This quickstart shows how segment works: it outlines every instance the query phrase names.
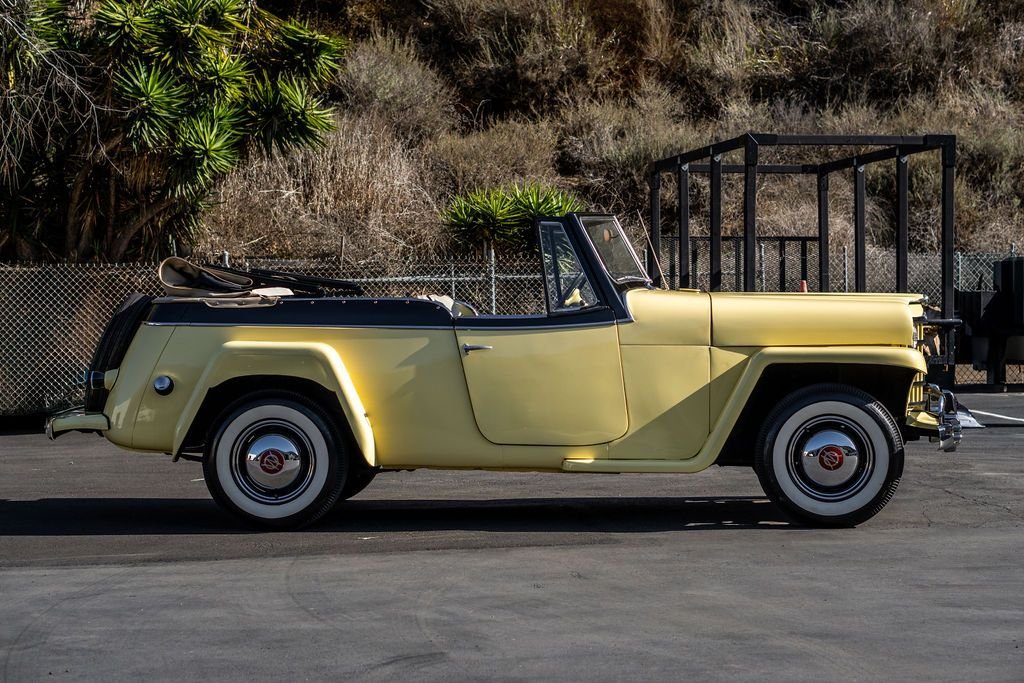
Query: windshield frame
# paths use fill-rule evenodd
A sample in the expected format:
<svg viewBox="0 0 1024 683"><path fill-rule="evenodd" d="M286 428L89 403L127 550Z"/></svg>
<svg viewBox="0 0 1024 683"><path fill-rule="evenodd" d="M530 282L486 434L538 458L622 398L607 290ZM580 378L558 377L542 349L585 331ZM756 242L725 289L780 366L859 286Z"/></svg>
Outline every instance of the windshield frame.
<svg viewBox="0 0 1024 683"><path fill-rule="evenodd" d="M573 213L572 216L577 223L584 238L589 241L592 248L597 257L602 268L613 283L619 286L652 286L653 281L640 260L631 242L627 237L617 216L610 214L588 213ZM600 248L592 238L584 222L587 219L598 219L613 222L623 240L623 242L637 269L637 275L626 275L618 277L611 272Z"/></svg>

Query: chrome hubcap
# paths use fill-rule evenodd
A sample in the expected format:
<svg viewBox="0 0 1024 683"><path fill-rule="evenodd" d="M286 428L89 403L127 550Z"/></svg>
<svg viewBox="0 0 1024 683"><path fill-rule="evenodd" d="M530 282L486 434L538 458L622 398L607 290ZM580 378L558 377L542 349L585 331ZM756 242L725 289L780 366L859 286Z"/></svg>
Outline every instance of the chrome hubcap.
<svg viewBox="0 0 1024 683"><path fill-rule="evenodd" d="M802 445L802 467L804 472L811 481L822 486L829 487L840 486L850 480L858 470L860 455L854 440L847 435L837 430L827 429L814 434Z"/></svg>
<svg viewBox="0 0 1024 683"><path fill-rule="evenodd" d="M284 435L271 433L261 436L247 447L246 460L247 475L254 481L268 489L282 489L293 483L299 474L301 468L300 447Z"/></svg>
<svg viewBox="0 0 1024 683"><path fill-rule="evenodd" d="M835 415L816 418L807 422L795 431L789 445L787 467L794 483L808 496L825 501L838 501L854 496L861 490L870 478L873 458L870 439L860 426L853 421L841 416Z"/></svg>
<svg viewBox="0 0 1024 683"><path fill-rule="evenodd" d="M263 420L251 425L240 434L233 445L231 467L232 475L237 485L249 497L264 504L282 504L295 499L308 488L315 469L315 458L313 449L303 433L288 422L277 420Z"/></svg>

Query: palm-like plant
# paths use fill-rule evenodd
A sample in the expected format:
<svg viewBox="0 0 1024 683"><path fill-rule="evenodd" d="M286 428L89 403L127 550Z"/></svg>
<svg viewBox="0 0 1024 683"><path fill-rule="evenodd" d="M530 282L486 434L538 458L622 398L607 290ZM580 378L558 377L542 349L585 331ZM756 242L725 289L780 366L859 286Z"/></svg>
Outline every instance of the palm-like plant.
<svg viewBox="0 0 1024 683"><path fill-rule="evenodd" d="M469 247L490 249L495 246L512 240L518 224L515 208L508 193L501 188L473 191L467 194L454 197L442 215L442 219L450 229L455 242Z"/></svg>
<svg viewBox="0 0 1024 683"><path fill-rule="evenodd" d="M513 185L509 190L509 195L513 205L516 218L520 224L531 224L534 218L542 216L555 217L561 217L568 213L583 210L583 204L576 196L562 190L547 188L534 183L528 183L521 185Z"/></svg>
<svg viewBox="0 0 1024 683"><path fill-rule="evenodd" d="M0 51L2 73L40 77L47 63L33 71L11 69L15 61L39 56L40 50L67 49L81 57L81 68L65 74L94 106L91 120L36 121L37 130L23 130L18 147L3 140L0 195L18 198L0 209L0 234L31 222L30 239L21 238L41 256L120 259L127 255L149 255L166 246L168 238L187 238L214 182L247 154L318 143L331 124L331 112L320 96L339 66L345 42L316 32L299 21L281 21L247 0L102 0L84 19L73 13L71 0L20 0L25 5L23 27L36 40L15 52ZM0 93L0 102L6 109L10 102Z"/></svg>
<svg viewBox="0 0 1024 683"><path fill-rule="evenodd" d="M465 195L455 196L440 216L450 232L453 243L459 247L478 250L482 248L498 248L518 252L528 249L534 242L530 228L534 219L541 216L559 217L583 208L582 202L572 194L532 183L508 187L473 191Z"/></svg>

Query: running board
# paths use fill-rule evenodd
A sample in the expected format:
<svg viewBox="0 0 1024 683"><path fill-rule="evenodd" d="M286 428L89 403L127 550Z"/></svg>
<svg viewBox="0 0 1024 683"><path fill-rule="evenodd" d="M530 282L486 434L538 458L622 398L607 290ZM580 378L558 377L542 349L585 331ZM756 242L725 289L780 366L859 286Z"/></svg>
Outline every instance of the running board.
<svg viewBox="0 0 1024 683"><path fill-rule="evenodd" d="M622 459L564 459L562 465L563 471L570 472L613 473L693 473L706 469L706 463L698 462L697 458L686 460L644 460Z"/></svg>

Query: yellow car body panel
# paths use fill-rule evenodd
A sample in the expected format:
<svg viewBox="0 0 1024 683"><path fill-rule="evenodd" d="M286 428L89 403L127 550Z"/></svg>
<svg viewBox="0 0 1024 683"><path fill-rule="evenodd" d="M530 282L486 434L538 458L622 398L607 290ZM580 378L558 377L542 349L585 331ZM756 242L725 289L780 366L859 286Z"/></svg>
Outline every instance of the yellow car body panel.
<svg viewBox="0 0 1024 683"><path fill-rule="evenodd" d="M633 322L620 325L620 341L623 346L642 345L709 346L711 342L711 298L708 294L694 290L678 290L674 291L639 289L626 291L626 300Z"/></svg>
<svg viewBox="0 0 1024 683"><path fill-rule="evenodd" d="M107 399L104 412L109 419L110 427L104 434L112 443L125 448L133 449L133 439L139 407L146 398L146 389L154 368L172 335L172 328L142 326L136 333L119 368L112 376L113 382L109 387L110 393ZM162 452L170 452L170 442L165 448L153 449ZM167 413L163 419L168 420L173 413Z"/></svg>
<svg viewBox="0 0 1024 683"><path fill-rule="evenodd" d="M697 471L714 462L765 366L777 363L856 363L897 366L924 372L924 357L906 346L752 346L723 348L710 345L712 310L719 296L693 291L631 290L626 296L633 320L583 327L495 329L467 324L457 329L396 329L265 326L141 326L118 372L107 403L110 441L135 450L177 453L208 391L230 379L254 375L297 377L318 383L335 394L365 459L371 465L399 468L415 467L611 471ZM159 396L151 385L161 374L171 378L176 388L169 396ZM744 313L738 304L731 304L731 315L756 316L757 305ZM493 349L463 353L463 344L489 346ZM887 328L893 336L904 334L899 319Z"/></svg>
<svg viewBox="0 0 1024 683"><path fill-rule="evenodd" d="M709 295L694 290L670 291L635 289L628 292L626 297L632 320L619 325L623 374L629 411L629 428L627 433L609 445L608 459L689 458L699 451L709 433L709 347L711 335Z"/></svg>
<svg viewBox="0 0 1024 683"><path fill-rule="evenodd" d="M608 457L613 459L682 458L691 457L699 451L709 433L708 346L623 346L621 350L629 414L629 428L626 434L609 445Z"/></svg>
<svg viewBox="0 0 1024 683"><path fill-rule="evenodd" d="M746 361L738 380L732 384L730 395L716 419L710 434L698 453L693 458L653 459L632 460L613 458L568 458L563 466L567 471L608 472L694 472L702 470L714 463L762 374L767 367L778 364L835 363L898 367L923 373L927 368L922 353L911 348L856 347L787 347L762 349L745 356Z"/></svg>
<svg viewBox="0 0 1024 683"><path fill-rule="evenodd" d="M452 330L410 329L316 328L314 342L309 328L276 326L198 327L176 326L174 339L138 391L145 396L139 409L134 447L176 453L207 391L230 378L258 375L297 377L314 381L338 395L356 440L369 464L384 466L408 466L471 467L481 455L501 462L501 448L486 441L475 427ZM171 376L176 388L169 396L159 396L152 388L152 380L161 375ZM181 416L171 422L165 417Z"/></svg>
<svg viewBox="0 0 1024 683"><path fill-rule="evenodd" d="M611 322L593 326L550 328L489 329L485 327L456 330L460 349L478 348L461 354L474 415L481 433L492 443L511 445L583 446L609 442L624 435L629 424L616 325Z"/></svg>
<svg viewBox="0 0 1024 683"><path fill-rule="evenodd" d="M221 346L219 351L209 359L184 407L174 428L173 441L173 452L178 452L209 390L229 380L254 375L281 375L310 380L332 391L337 397L354 439L367 463L372 466L376 465L374 437L362 402L354 387L348 371L336 350L328 344L313 342L229 341ZM138 422L150 428L136 434L134 444L136 448L149 447L142 439L165 440L160 421L142 415L141 407ZM159 413L159 406L146 407L155 418ZM156 404L166 397L156 396L151 403Z"/></svg>
<svg viewBox="0 0 1024 683"><path fill-rule="evenodd" d="M757 348L743 348L739 347L724 349L713 347L710 350L709 412L711 424L715 424L725 409L736 387L747 368L747 362L751 356L761 350Z"/></svg>
<svg viewBox="0 0 1024 683"><path fill-rule="evenodd" d="M905 345L912 335L914 317L922 315L921 305L893 306L893 302L908 304L919 296L870 295L857 297L821 294L814 296L794 294L716 293L710 295L714 323L711 343L716 347L749 346L763 347L778 346L863 345Z"/></svg>

